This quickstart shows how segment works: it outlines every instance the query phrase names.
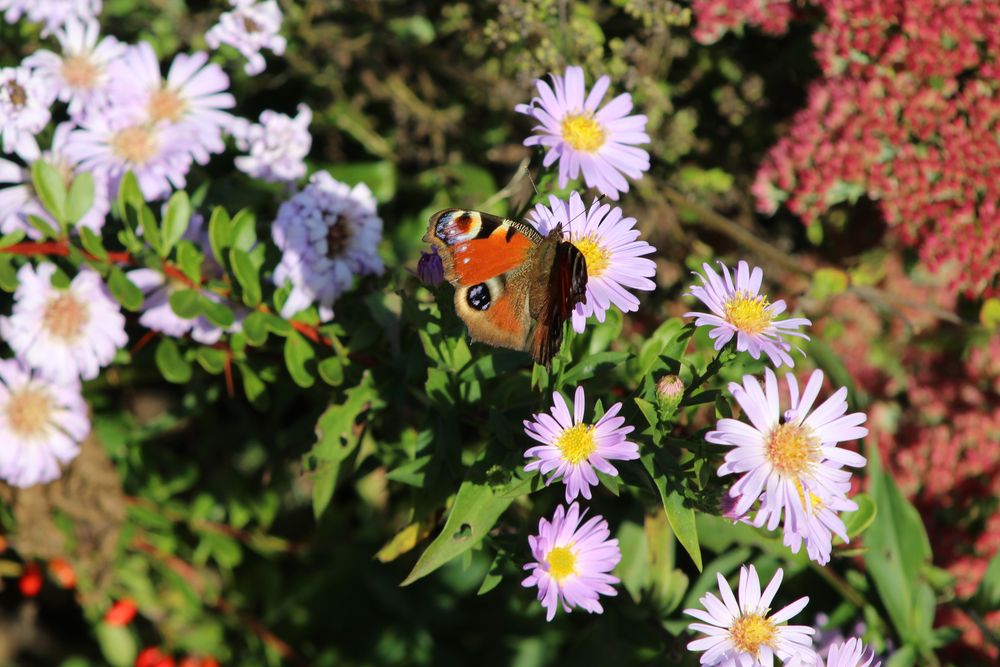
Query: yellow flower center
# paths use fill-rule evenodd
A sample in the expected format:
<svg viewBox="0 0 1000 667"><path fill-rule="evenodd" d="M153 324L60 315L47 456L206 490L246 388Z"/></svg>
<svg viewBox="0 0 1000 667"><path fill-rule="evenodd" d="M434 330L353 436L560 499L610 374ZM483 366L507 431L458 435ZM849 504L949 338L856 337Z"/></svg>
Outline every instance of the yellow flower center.
<svg viewBox="0 0 1000 667"><path fill-rule="evenodd" d="M561 450L563 458L571 464L577 464L587 459L597 448L596 442L592 434L594 427L583 424L578 424L565 430L555 442L555 446Z"/></svg>
<svg viewBox="0 0 1000 667"><path fill-rule="evenodd" d="M159 90L152 94L150 98L148 110L151 118L154 122L164 120L171 122L178 122L187 108L187 102L184 100L174 91L165 88Z"/></svg>
<svg viewBox="0 0 1000 667"><path fill-rule="evenodd" d="M809 499L812 505L812 514L814 515L819 513L823 509L824 504L821 498L812 492L809 492ZM796 480L795 484L800 500L800 501L805 509L807 506L804 488L800 481Z"/></svg>
<svg viewBox="0 0 1000 667"><path fill-rule="evenodd" d="M781 474L797 478L808 468L809 464L819 457L819 447L814 438L806 427L791 423L785 423L774 427L765 439L765 447L766 455L773 468Z"/></svg>
<svg viewBox="0 0 1000 667"><path fill-rule="evenodd" d="M12 431L21 438L28 439L42 434L50 420L53 409L53 402L47 392L30 387L11 394L8 400L5 412L9 424Z"/></svg>
<svg viewBox="0 0 1000 667"><path fill-rule="evenodd" d="M91 89L96 85L99 73L99 69L86 57L82 55L77 55L66 59L63 63L61 69L63 77L68 85L72 88L81 89Z"/></svg>
<svg viewBox="0 0 1000 667"><path fill-rule="evenodd" d="M7 82L8 93L11 103L18 109L23 108L27 102L27 92L24 87L13 80Z"/></svg>
<svg viewBox="0 0 1000 667"><path fill-rule="evenodd" d="M568 576L575 574L576 556L568 545L567 547L555 547L548 553L547 560L549 567L549 574L558 582Z"/></svg>
<svg viewBox="0 0 1000 667"><path fill-rule="evenodd" d="M79 301L70 293L64 292L49 301L46 307L43 317L43 326L53 336L67 342L72 342L82 335L85 326L91 317L87 306Z"/></svg>
<svg viewBox="0 0 1000 667"><path fill-rule="evenodd" d="M760 614L746 614L738 618L729 629L731 641L741 651L749 654L756 659L761 645L773 646L773 642L776 632L775 624Z"/></svg>
<svg viewBox="0 0 1000 667"><path fill-rule="evenodd" d="M724 304L724 316L727 321L742 332L749 334L757 334L762 332L770 326L773 319L768 310L769 302L765 296L757 295L752 295L745 291L738 291Z"/></svg>
<svg viewBox="0 0 1000 667"><path fill-rule="evenodd" d="M586 261L586 265L588 277L598 277L602 275L610 263L611 252L599 243L596 238L596 233L591 235L577 239L572 241L573 245L583 254Z"/></svg>
<svg viewBox="0 0 1000 667"><path fill-rule="evenodd" d="M124 160L134 164L143 165L155 156L159 147L158 136L154 128L142 126L136 126L124 129L114 134L110 141L110 145L113 153Z"/></svg>
<svg viewBox="0 0 1000 667"><path fill-rule="evenodd" d="M603 127L588 113L583 114L570 114L562 121L562 136L565 142L578 151L589 153L595 152L605 143L606 133Z"/></svg>

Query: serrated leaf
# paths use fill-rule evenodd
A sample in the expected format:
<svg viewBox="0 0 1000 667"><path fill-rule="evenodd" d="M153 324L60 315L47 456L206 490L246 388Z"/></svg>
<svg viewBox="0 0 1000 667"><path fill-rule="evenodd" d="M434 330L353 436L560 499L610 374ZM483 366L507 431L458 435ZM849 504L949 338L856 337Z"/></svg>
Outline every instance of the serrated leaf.
<svg viewBox="0 0 1000 667"><path fill-rule="evenodd" d="M144 299L142 291L124 275L121 269L115 266L110 269L108 277L108 287L112 294L125 309L132 311L137 311L142 306Z"/></svg>
<svg viewBox="0 0 1000 667"><path fill-rule="evenodd" d="M168 302L175 315L183 319L193 319L201 315L201 295L197 290L191 289L178 289L171 292L168 297Z"/></svg>
<svg viewBox="0 0 1000 667"><path fill-rule="evenodd" d="M90 254L93 258L103 262L107 260L108 254L103 245L101 238L89 228L81 226L78 230L82 245L85 251Z"/></svg>
<svg viewBox="0 0 1000 667"><path fill-rule="evenodd" d="M255 307L261 302L261 286L259 272L247 252L237 247L232 247L229 252L230 265L242 291L242 301L249 307Z"/></svg>
<svg viewBox="0 0 1000 667"><path fill-rule="evenodd" d="M43 160L36 160L31 166L32 185L39 200L45 209L56 221L60 226L64 226L67 220L67 213L66 206L67 194L65 184L58 171L50 164Z"/></svg>
<svg viewBox="0 0 1000 667"><path fill-rule="evenodd" d="M74 225L82 219L90 210L93 204L95 193L95 187L93 177L89 172L83 172L76 175L72 182L67 198L66 207L67 222Z"/></svg>
<svg viewBox="0 0 1000 667"><path fill-rule="evenodd" d="M285 339L284 354L285 363L294 382L301 387L309 389L315 382L315 378L310 368L315 357L315 351L309 343L297 332L293 332Z"/></svg>
<svg viewBox="0 0 1000 667"><path fill-rule="evenodd" d="M188 227L192 213L192 208L187 193L181 190L174 193L168 201L162 224L162 229L160 255L166 257L183 236Z"/></svg>
<svg viewBox="0 0 1000 667"><path fill-rule="evenodd" d="M174 340L169 337L163 336L158 343L155 355L155 361L161 373L167 381L177 384L187 383L192 377L192 366L183 356Z"/></svg>

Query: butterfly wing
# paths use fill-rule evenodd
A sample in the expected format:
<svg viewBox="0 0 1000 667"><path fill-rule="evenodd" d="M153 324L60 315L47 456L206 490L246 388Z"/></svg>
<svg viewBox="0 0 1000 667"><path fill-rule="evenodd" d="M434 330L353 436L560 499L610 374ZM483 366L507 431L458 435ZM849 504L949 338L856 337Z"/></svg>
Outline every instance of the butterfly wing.
<svg viewBox="0 0 1000 667"><path fill-rule="evenodd" d="M532 337L531 352L536 362L548 367L552 358L559 349L563 338L564 323L570 317L577 303L583 302L586 296L587 272L585 257L572 243L557 240L545 291L539 299L539 306L535 315L538 322ZM557 229L553 231L547 239L561 236L561 230Z"/></svg>
<svg viewBox="0 0 1000 667"><path fill-rule="evenodd" d="M447 209L432 215L424 240L438 248L444 266L446 279L456 287L455 296L456 311L466 324L473 339L497 346L526 350L531 323L526 274L542 237L529 225L480 212L457 209Z"/></svg>

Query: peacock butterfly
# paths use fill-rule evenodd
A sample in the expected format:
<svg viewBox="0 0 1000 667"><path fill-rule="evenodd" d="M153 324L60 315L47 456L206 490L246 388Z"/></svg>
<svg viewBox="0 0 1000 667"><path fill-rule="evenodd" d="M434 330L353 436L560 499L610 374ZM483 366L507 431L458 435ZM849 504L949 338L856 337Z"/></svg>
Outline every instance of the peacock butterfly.
<svg viewBox="0 0 1000 667"><path fill-rule="evenodd" d="M548 366L561 345L564 324L577 304L585 300L587 278L586 259L573 244L562 240L561 225L544 237L530 224L471 210L446 209L432 215L424 239L439 251L444 268L444 277L456 288L454 299L457 312L467 326L472 339L495 346L529 351L536 362Z"/></svg>

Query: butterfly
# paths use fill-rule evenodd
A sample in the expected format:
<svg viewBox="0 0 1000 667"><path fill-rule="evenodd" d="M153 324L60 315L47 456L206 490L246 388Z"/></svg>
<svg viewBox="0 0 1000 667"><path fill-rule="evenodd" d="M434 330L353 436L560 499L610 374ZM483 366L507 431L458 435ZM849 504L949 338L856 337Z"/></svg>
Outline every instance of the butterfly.
<svg viewBox="0 0 1000 667"><path fill-rule="evenodd" d="M454 298L456 310L467 326L472 339L495 346L530 352L535 361L548 367L563 339L563 324L586 295L587 272L585 256L571 243L563 240L560 225L544 237L530 224L471 210L445 209L432 215L423 240L433 245L441 255L445 278L456 288Z"/></svg>

